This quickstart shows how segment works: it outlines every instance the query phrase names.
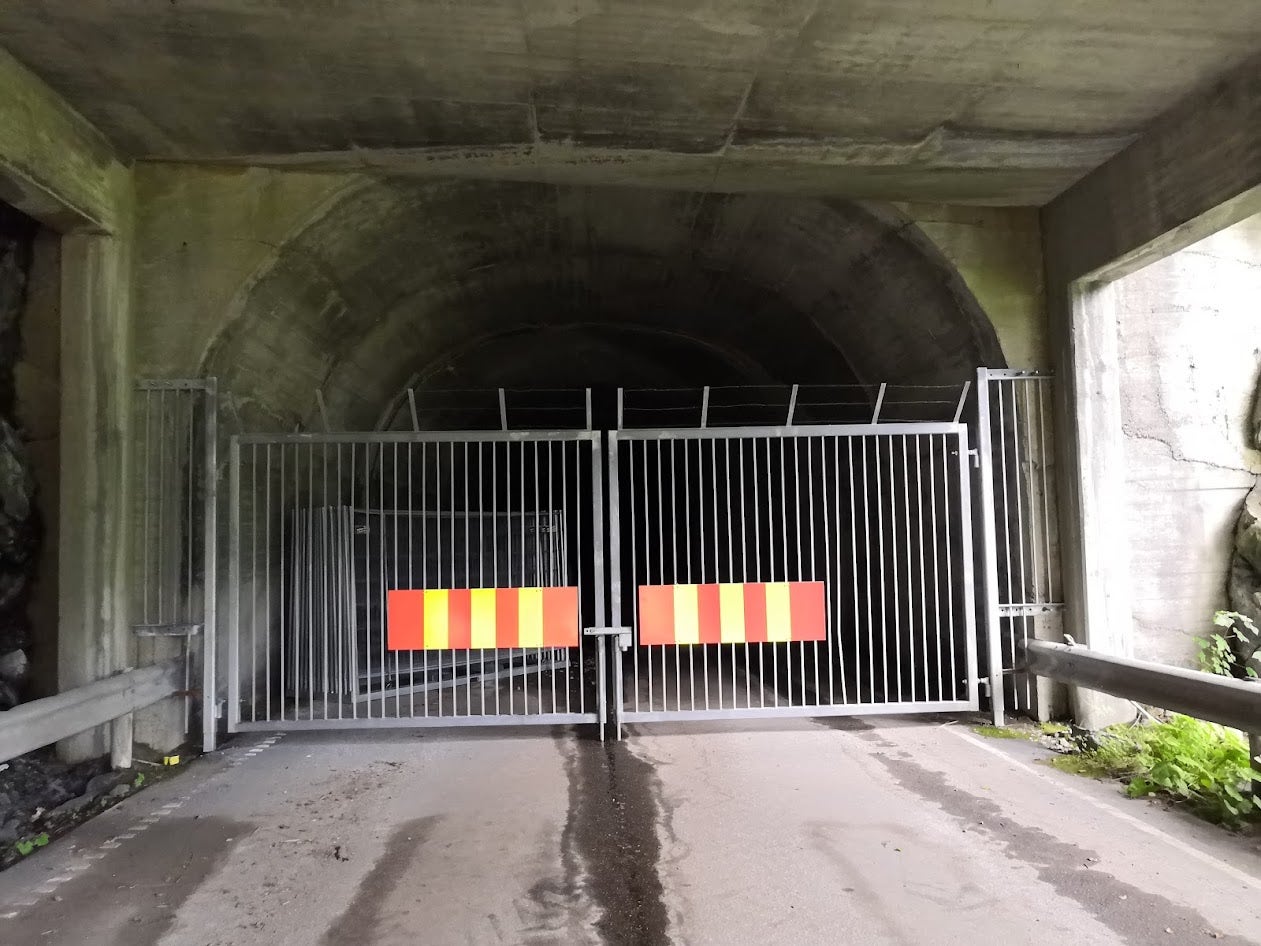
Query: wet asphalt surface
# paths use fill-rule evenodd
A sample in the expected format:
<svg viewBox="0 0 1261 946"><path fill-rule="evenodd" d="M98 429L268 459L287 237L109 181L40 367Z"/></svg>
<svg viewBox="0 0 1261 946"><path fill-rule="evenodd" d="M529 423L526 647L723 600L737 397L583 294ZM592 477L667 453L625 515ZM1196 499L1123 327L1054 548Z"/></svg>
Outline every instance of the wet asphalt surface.
<svg viewBox="0 0 1261 946"><path fill-rule="evenodd" d="M0 943L141 946L231 946L248 943L339 944L494 943L656 946L660 944L943 943L1020 940L1027 943L1261 943L1261 855L1256 844L1158 807L1121 798L1115 787L1073 778L1040 766L1033 746L984 743L959 725L889 720L644 727L613 743L571 730L293 735L244 740L192 766L182 777L136 796L0 876Z"/></svg>

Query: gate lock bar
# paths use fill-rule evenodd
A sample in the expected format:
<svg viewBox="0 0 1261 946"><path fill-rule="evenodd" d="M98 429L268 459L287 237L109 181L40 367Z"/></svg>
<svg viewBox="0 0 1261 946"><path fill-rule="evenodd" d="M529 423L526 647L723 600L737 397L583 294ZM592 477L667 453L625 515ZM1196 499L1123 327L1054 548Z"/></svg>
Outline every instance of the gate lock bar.
<svg viewBox="0 0 1261 946"><path fill-rule="evenodd" d="M584 636L599 637L616 637L616 642L621 650L628 650L632 645L632 627L588 627L583 630Z"/></svg>

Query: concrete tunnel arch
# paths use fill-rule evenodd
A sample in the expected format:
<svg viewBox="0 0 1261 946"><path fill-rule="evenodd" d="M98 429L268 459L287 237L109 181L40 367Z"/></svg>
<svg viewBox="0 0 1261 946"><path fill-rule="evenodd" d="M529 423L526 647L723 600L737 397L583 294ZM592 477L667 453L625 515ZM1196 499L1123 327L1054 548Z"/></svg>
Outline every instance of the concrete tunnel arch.
<svg viewBox="0 0 1261 946"><path fill-rule="evenodd" d="M332 421L344 430L366 430L393 424L400 393L410 384L422 389L697 386L708 384L865 383L946 384L968 380L978 366L1004 364L994 327L952 265L903 213L888 205L792 197L504 182L391 180L350 188L283 245L238 296L234 317L212 342L203 359L203 373L219 378L247 430L310 428L315 420L315 390L322 391Z"/></svg>

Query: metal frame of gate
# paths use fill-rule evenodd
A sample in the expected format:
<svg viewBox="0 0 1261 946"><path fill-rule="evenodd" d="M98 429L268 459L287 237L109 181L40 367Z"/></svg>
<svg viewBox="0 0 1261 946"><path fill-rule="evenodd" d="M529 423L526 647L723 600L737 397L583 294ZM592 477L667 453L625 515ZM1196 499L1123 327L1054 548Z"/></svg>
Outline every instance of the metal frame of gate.
<svg viewBox="0 0 1261 946"><path fill-rule="evenodd" d="M252 434L235 435L230 448L228 731L598 723L605 719L604 638L581 638L573 649L523 648L391 652L386 643L386 591L411 588L494 588L578 585L582 624L603 624L605 601L602 434L588 430L502 431Z"/></svg>
<svg viewBox="0 0 1261 946"><path fill-rule="evenodd" d="M611 623L621 626L624 614L623 584L674 584L825 580L827 595L826 642L639 646L635 601L631 602L633 638L629 668L620 648L614 648L613 701L620 731L622 722L965 711L979 708L968 430L956 422L612 431L609 437ZM657 541L655 569L648 551L653 536L671 541L667 568L665 541ZM689 524L680 538L679 515Z"/></svg>
<svg viewBox="0 0 1261 946"><path fill-rule="evenodd" d="M1059 554L1058 512L1054 470L1053 375L1045 371L982 368L978 370L977 398L978 450L980 465L980 499L982 506L983 597L991 681L991 707L994 724L1002 726L1007 706L1026 714L1043 715L1049 707L1040 706L1036 675L1015 671L1019 643L1031 637L1056 638L1062 633L1062 615L1065 605Z"/></svg>
<svg viewBox="0 0 1261 946"><path fill-rule="evenodd" d="M197 694L192 678L198 660L201 665L201 740L204 752L215 749L217 732L216 670L217 526L217 381L213 379L142 379L135 381L133 409L137 439L133 556L139 573L135 588L133 633L136 639L137 663L147 665L175 657L184 663L184 725L187 732L191 718L189 698Z"/></svg>

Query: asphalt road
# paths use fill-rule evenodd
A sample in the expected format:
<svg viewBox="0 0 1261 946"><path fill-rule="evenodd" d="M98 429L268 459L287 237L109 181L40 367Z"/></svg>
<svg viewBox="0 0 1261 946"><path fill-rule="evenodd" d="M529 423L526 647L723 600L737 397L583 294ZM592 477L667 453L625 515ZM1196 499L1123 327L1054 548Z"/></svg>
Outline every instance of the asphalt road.
<svg viewBox="0 0 1261 946"><path fill-rule="evenodd" d="M642 728L620 744L601 744L564 730L256 736L191 765L182 777L143 792L0 876L0 944L110 944L114 946L228 946L232 944L644 944L1036 944L1261 943L1261 849L1159 805L1124 799L1114 787L1064 775L1039 764L1032 744L989 741L941 721L877 720Z"/></svg>

